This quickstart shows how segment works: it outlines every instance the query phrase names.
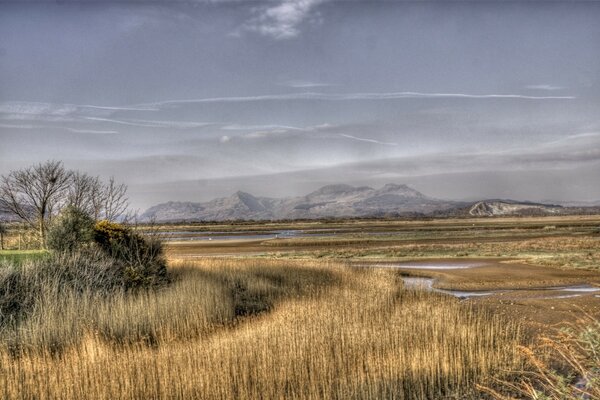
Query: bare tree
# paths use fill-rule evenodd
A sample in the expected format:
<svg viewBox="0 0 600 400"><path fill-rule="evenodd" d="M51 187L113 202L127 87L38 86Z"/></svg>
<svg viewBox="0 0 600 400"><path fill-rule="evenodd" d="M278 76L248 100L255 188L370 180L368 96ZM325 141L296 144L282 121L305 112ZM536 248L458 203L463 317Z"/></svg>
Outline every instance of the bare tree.
<svg viewBox="0 0 600 400"><path fill-rule="evenodd" d="M0 183L0 198L6 203L6 208L33 228L38 230L42 246L45 247L47 226L54 213L58 211L65 201L68 189L72 181L72 172L65 170L61 162L55 161L49 161L24 169L10 172L7 176L2 177Z"/></svg>
<svg viewBox="0 0 600 400"><path fill-rule="evenodd" d="M102 217L107 220L113 221L123 216L129 207L129 201L127 197L127 186L124 184L117 184L114 179L114 177L111 177L107 184L103 185L103 205L102 210L103 214Z"/></svg>
<svg viewBox="0 0 600 400"><path fill-rule="evenodd" d="M68 192L68 204L86 213L91 217L98 220L102 211L104 200L104 184L100 181L99 177L93 177L85 173L78 172L74 172Z"/></svg>
<svg viewBox="0 0 600 400"><path fill-rule="evenodd" d="M68 204L74 206L83 211L96 220L105 219L110 221L114 221L124 215L129 206L128 199L126 195L127 190L127 186L123 184L117 184L112 176L107 183L102 182L99 177L93 177L84 173L78 172L74 172L72 176L72 181L69 188Z"/></svg>

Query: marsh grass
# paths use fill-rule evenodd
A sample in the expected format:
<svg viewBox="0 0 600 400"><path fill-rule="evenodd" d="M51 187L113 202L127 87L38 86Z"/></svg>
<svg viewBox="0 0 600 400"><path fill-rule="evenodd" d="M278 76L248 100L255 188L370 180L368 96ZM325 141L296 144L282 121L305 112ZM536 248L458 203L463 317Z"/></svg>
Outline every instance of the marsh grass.
<svg viewBox="0 0 600 400"><path fill-rule="evenodd" d="M36 399L158 399L162 398L199 399L377 399L385 398L414 399L466 396L479 397L473 390L475 383L485 383L505 370L519 368L519 355L516 349L520 339L518 327L484 311L439 294L403 289L401 281L393 271L351 269L332 262L257 260L215 260L180 264L172 266L173 282L165 287L138 292L116 291L109 296L88 290L47 289L26 318L3 325L0 335L0 397Z"/></svg>
<svg viewBox="0 0 600 400"><path fill-rule="evenodd" d="M541 335L533 345L526 347L520 347L525 363L525 369L521 371L515 371L512 375L512 379L496 379L497 386L502 386L517 397L508 396L488 387L482 387L483 391L489 393L496 400L533 399L560 399L567 400L596 399L600 398L600 320L584 312L584 317L575 323L567 324L549 330L546 335Z"/></svg>

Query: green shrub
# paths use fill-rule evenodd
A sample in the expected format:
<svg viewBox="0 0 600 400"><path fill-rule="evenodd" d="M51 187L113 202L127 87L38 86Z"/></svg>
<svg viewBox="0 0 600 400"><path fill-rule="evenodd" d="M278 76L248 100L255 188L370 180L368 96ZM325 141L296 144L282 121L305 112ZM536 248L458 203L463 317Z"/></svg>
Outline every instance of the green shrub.
<svg viewBox="0 0 600 400"><path fill-rule="evenodd" d="M94 220L86 213L77 207L71 206L67 206L61 213L57 219L53 221L47 234L47 245L49 249L61 252L72 252L84 246L88 246L94 239Z"/></svg>

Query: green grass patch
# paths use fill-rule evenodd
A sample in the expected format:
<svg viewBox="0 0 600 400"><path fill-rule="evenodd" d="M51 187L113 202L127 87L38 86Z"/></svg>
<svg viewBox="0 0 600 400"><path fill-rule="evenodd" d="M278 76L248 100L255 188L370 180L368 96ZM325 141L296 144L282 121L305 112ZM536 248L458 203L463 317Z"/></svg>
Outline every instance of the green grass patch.
<svg viewBox="0 0 600 400"><path fill-rule="evenodd" d="M29 260L36 260L41 259L45 257L49 254L47 250L2 250L0 253L0 263L5 262L11 263L17 265L21 265L24 261Z"/></svg>

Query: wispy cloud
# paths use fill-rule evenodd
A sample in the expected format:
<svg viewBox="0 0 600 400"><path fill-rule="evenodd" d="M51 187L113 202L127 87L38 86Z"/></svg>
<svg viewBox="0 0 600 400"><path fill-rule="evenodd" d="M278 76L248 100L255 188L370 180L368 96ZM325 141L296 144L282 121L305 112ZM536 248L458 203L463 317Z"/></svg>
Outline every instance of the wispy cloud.
<svg viewBox="0 0 600 400"><path fill-rule="evenodd" d="M158 109L151 106L102 106L85 104L55 103L23 101L11 101L7 102L0 102L0 120L9 121L30 121L57 123L84 122L89 118L109 118L117 113L147 111L158 111ZM26 124L24 124L20 127L25 128Z"/></svg>
<svg viewBox="0 0 600 400"><path fill-rule="evenodd" d="M572 134L553 141L547 143L547 145L564 145L569 142L575 141L588 140L597 140L600 136L600 132L584 132L582 133Z"/></svg>
<svg viewBox="0 0 600 400"><path fill-rule="evenodd" d="M306 92L302 93L274 94L268 95L217 97L193 99L172 100L150 103L141 104L140 107L161 107L174 106L186 104L203 103L249 102L264 101L309 100L334 101L367 101L371 100L376 101L419 98L426 99L444 98L467 99L512 99L535 100L571 100L577 98L574 96L536 96L517 94L481 94L459 93L436 93L414 92L391 92L359 93L333 93Z"/></svg>
<svg viewBox="0 0 600 400"><path fill-rule="evenodd" d="M90 129L68 128L69 127L63 128L58 126L44 125L22 124L0 124L0 128L13 129L46 129L44 130L53 129L57 129L61 130L64 129L70 132L76 133L89 134L117 134L120 132L113 130L98 130Z"/></svg>
<svg viewBox="0 0 600 400"><path fill-rule="evenodd" d="M81 121L99 121L131 126L164 128L199 128L213 124L204 122L168 121L159 121L140 119L134 119L112 118L118 113L149 111L153 112L162 110L169 107L175 107L187 104L208 103L224 103L274 101L380 101L417 98L422 99L448 98L463 99L567 100L575 99L575 96L537 96L517 94L482 94L460 93L433 93L404 91L400 92L334 93L311 92L247 96L216 97L193 99L171 100L124 106L102 106L86 104L82 105L65 103L25 102L20 101L6 102L0 102L0 120L12 120L58 122ZM290 84L298 88L324 86L329 84L308 82L297 82ZM234 130L247 128L237 125L229 125L222 128ZM266 129L281 128L278 126L268 126L264 127L250 127L247 129ZM284 129L296 129L290 126L280 126Z"/></svg>
<svg viewBox="0 0 600 400"><path fill-rule="evenodd" d="M256 32L264 36L270 37L279 40L290 39L296 37L300 34L300 26L307 20L315 20L315 15L314 9L325 0L280 0L274 4L271 2L267 5L255 8L255 16L248 21L243 27L244 30Z"/></svg>
<svg viewBox="0 0 600 400"><path fill-rule="evenodd" d="M152 107L144 106L120 107L114 106L81 105L65 103L63 104L58 103L32 102L13 101L11 102L0 102L0 113L12 114L31 115L66 116L77 114L93 113L95 111L105 111L110 113L118 111L156 111Z"/></svg>
<svg viewBox="0 0 600 400"><path fill-rule="evenodd" d="M585 133L581 133L568 136L568 138L572 139L579 138L596 137L600 137L600 132L583 132Z"/></svg>
<svg viewBox="0 0 600 400"><path fill-rule="evenodd" d="M92 121L105 122L123 125L140 127L161 128L167 128L188 129L201 128L213 125L213 123L201 122L173 121L145 120L133 119L123 120L95 117L85 117L86 120Z"/></svg>
<svg viewBox="0 0 600 400"><path fill-rule="evenodd" d="M337 125L325 123L317 125L302 127L295 127L275 125L265 125L261 127L264 128L244 135L241 137L248 139L260 139L272 137L282 137L296 135L313 134L312 138L315 138L314 134L325 133L340 126ZM327 135L327 137L331 137L331 135Z"/></svg>
<svg viewBox="0 0 600 400"><path fill-rule="evenodd" d="M67 128L67 130L74 133L91 134L101 134L99 135L106 134L117 134L120 132L113 130L103 130L83 129Z"/></svg>
<svg viewBox="0 0 600 400"><path fill-rule="evenodd" d="M384 142L372 139L358 137L346 134L339 134L339 136L350 139L365 142L383 145L390 146L397 146L398 144L394 142Z"/></svg>
<svg viewBox="0 0 600 400"><path fill-rule="evenodd" d="M13 129L38 129L43 128L45 127L41 125L23 124L0 124L0 128Z"/></svg>
<svg viewBox="0 0 600 400"><path fill-rule="evenodd" d="M226 130L236 130L234 131L241 130L239 131L248 130L275 130L279 129L292 130L302 130L305 128L301 128L292 126L280 125L271 124L267 125L254 125L232 124L228 124L230 125L225 125L220 128Z"/></svg>
<svg viewBox="0 0 600 400"><path fill-rule="evenodd" d="M292 131L284 129L273 129L275 130L258 131L247 134L243 136L244 138L253 139L267 138L268 137L286 135L291 133Z"/></svg>
<svg viewBox="0 0 600 400"><path fill-rule="evenodd" d="M308 81L296 80L290 80L292 81L283 82L278 85L301 89L304 88L327 87L332 86L336 86L336 85L328 83L324 83Z"/></svg>
<svg viewBox="0 0 600 400"><path fill-rule="evenodd" d="M537 85L530 85L526 86L527 89L542 90L551 91L564 89L564 87L551 85L547 84L541 84Z"/></svg>

